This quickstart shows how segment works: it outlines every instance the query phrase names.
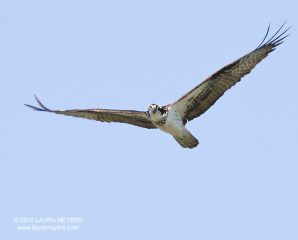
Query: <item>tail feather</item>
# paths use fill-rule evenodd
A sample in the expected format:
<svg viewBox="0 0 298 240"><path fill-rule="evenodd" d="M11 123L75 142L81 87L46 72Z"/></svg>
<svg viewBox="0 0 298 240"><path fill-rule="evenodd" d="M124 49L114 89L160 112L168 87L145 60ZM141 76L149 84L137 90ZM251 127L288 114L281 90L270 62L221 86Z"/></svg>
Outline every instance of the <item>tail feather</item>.
<svg viewBox="0 0 298 240"><path fill-rule="evenodd" d="M178 143L184 148L193 148L197 146L198 146L199 142L190 132L186 131L185 131L182 136L173 136Z"/></svg>

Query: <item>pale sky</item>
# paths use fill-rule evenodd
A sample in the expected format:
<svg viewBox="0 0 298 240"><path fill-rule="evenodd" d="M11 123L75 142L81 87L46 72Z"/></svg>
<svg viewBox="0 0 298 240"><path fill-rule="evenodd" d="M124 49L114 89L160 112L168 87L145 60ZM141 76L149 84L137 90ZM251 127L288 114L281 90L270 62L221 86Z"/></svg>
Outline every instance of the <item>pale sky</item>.
<svg viewBox="0 0 298 240"><path fill-rule="evenodd" d="M0 36L1 120L0 182L1 186L1 239L34 239L173 240L183 239L226 240L298 239L297 225L298 221L298 112L297 45L298 1L233 1L118 1L22 1L16 0L0 2ZM90 108L108 108L146 110L151 103L162 105L173 102L218 69L256 48L266 33L267 25L271 23L271 34L286 20L292 35L239 83L225 94L207 113L186 125L201 144L193 150L181 148L171 136L157 130L149 130L123 124L104 123L33 111L25 107L23 103L34 104L34 93L49 107L55 109ZM18 226L41 226L37 219L78 217L83 222L76 224L63 224L67 227L75 225L79 229L70 231L38 230L18 230ZM25 219L33 219L31 224L20 223Z"/></svg>

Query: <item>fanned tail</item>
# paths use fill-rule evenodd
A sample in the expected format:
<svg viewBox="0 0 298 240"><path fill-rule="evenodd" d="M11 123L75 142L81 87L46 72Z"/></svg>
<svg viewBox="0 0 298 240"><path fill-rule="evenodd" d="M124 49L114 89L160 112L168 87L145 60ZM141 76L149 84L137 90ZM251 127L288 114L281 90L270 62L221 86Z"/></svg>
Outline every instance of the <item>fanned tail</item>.
<svg viewBox="0 0 298 240"><path fill-rule="evenodd" d="M189 131L185 130L185 131L182 136L173 136L178 143L184 148L190 148L190 149L195 147L198 146L199 142Z"/></svg>

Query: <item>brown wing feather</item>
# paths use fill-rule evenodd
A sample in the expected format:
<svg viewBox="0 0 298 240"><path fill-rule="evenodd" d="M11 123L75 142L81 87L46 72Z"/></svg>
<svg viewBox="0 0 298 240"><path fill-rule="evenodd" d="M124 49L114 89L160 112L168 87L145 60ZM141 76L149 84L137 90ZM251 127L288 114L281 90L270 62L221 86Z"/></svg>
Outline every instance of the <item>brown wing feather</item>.
<svg viewBox="0 0 298 240"><path fill-rule="evenodd" d="M117 122L130 124L142 127L151 129L152 128L156 128L147 117L145 112L140 111L128 110L120 110L98 109L88 109L82 110L78 109L70 110L52 110L44 106L37 97L35 97L40 107L36 107L31 105L25 104L27 106L34 109L34 110L51 112L55 113L69 116L78 117L104 122Z"/></svg>
<svg viewBox="0 0 298 240"><path fill-rule="evenodd" d="M189 121L199 116L209 109L225 92L238 82L246 75L260 62L282 42L288 35L285 35L289 28L282 32L279 36L275 36L280 32L284 25L284 23L277 32L267 42L263 44L263 43L267 36L269 31L270 25L269 26L265 37L260 46L253 51L228 65L224 67L209 77L203 82L196 87L173 104L182 114L184 122Z"/></svg>

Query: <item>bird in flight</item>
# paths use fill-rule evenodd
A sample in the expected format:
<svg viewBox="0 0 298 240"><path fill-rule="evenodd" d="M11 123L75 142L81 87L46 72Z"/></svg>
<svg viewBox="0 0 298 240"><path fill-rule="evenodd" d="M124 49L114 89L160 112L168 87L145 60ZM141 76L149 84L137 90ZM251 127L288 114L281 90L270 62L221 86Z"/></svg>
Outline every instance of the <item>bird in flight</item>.
<svg viewBox="0 0 298 240"><path fill-rule="evenodd" d="M62 110L52 110L44 106L39 99L35 96L35 98L40 107L36 107L31 105L25 104L27 106L35 110L48 112L70 116L84 118L104 122L117 122L130 124L149 129L159 129L172 135L179 144L184 148L194 148L200 143L185 127L186 123L200 116L212 106L224 93L238 82L246 75L260 62L281 43L290 34L286 34L290 28L284 29L285 22L272 37L268 39L270 24L263 40L256 49L233 62L220 69L175 102L164 106L159 106L156 104L151 104L147 111L123 110L99 109L84 109Z"/></svg>

